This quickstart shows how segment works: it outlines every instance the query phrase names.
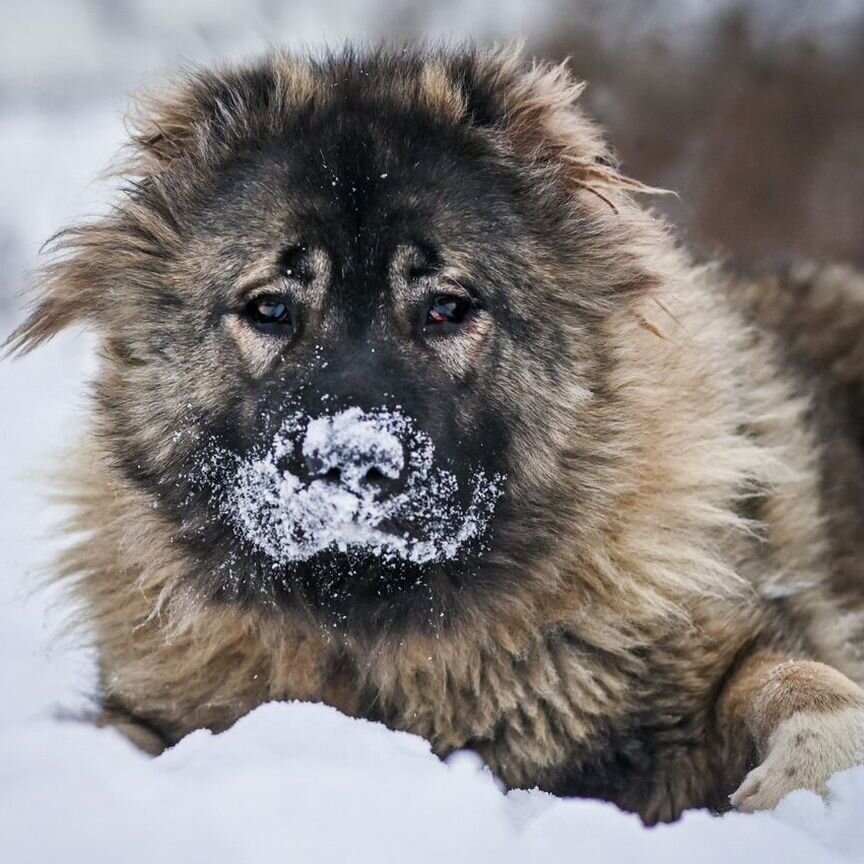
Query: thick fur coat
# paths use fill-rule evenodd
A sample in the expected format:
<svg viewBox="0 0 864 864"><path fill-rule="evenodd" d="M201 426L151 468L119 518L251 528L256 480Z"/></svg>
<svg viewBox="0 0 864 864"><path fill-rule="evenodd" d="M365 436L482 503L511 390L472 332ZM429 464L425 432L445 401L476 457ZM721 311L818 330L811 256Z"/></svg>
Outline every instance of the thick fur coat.
<svg viewBox="0 0 864 864"><path fill-rule="evenodd" d="M692 259L637 197L652 191L620 174L601 134L578 106L580 88L563 68L527 63L515 52L466 50L350 53L314 60L278 54L252 66L193 73L143 104L124 166L125 196L110 216L62 233L32 314L11 339L13 349L28 351L67 325L85 322L100 335L101 357L89 426L63 481L73 502L75 542L57 565L93 634L101 667L100 723L115 725L154 754L199 726L221 731L258 704L273 699L318 700L429 738L438 754L473 747L506 784L609 799L651 821L673 819L687 806L767 808L796 785L822 790L829 774L864 759L862 477L860 397L864 375L864 280L842 267L736 274ZM418 407L443 442L472 453L507 479L486 546L464 561L421 572L416 586L363 597L342 582L331 598L308 574L273 581L189 483L189 466L213 434L241 442L275 388L316 367L318 352L363 367L385 393L394 367L417 384L399 403ZM230 299L239 284L276 278L260 269L287 244L300 253L303 327L283 343L267 341L248 327ZM400 297L422 278L480 287L471 322L444 339L400 335ZM421 275L393 276L414 245L425 251ZM362 282L375 299L352 307Z"/></svg>

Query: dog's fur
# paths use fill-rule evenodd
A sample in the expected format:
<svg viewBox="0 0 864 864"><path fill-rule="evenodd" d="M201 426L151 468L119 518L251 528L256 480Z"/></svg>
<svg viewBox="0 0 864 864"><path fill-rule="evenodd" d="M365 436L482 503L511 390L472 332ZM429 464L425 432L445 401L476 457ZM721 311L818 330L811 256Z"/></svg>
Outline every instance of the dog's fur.
<svg viewBox="0 0 864 864"><path fill-rule="evenodd" d="M692 260L634 197L649 190L620 174L600 133L577 106L580 88L562 68L527 64L513 51L343 53L316 61L278 54L254 66L193 74L146 104L135 121L125 198L108 217L60 235L61 255L41 280L38 305L10 343L27 351L71 323L88 322L102 339L91 426L68 474L78 538L56 571L73 585L98 646L103 693L99 722L116 726L154 754L199 726L220 730L271 698L317 700L427 737L441 755L466 746L479 752L505 784L610 799L654 823L694 806L766 808L799 784L823 791L828 775L864 757L864 663L861 398L864 381L864 280L841 267L738 275ZM279 376L313 363L314 343L390 382L386 366L370 367L365 344L326 317L356 287L348 261L387 258L408 223L434 247L435 274L480 285L488 292L483 331L430 348L406 343L392 328L374 337L410 375L437 375L436 396L458 432L508 478L487 548L451 569L423 576L421 588L370 599L343 589L340 601L251 577L256 560L241 556L229 581L222 566L233 539L184 479L191 455L213 429L232 434L232 411ZM319 231L308 301L319 321L290 350L267 350L220 303L307 229ZM347 320L362 330L381 309L376 301ZM349 203L357 233L342 242Z"/></svg>

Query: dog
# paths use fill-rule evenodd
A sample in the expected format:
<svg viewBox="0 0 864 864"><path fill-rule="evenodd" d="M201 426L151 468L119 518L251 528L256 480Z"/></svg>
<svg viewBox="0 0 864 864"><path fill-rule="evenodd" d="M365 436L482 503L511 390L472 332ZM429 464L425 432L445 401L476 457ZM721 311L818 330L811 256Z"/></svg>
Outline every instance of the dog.
<svg viewBox="0 0 864 864"><path fill-rule="evenodd" d="M77 599L98 651L101 686L93 722L116 728L154 755L200 726L219 732L266 700L315 700L428 738L437 754L473 748L506 785L609 800L653 823L677 818L685 808L764 810L800 786L824 794L831 774L864 761L861 388L864 381L864 280L850 269L804 265L747 274L690 255L642 200L656 191L622 174L601 132L578 105L582 87L565 68L526 60L517 49L351 49L309 58L278 52L254 64L192 72L142 102L133 120L122 199L109 215L62 232L29 316L8 341L11 352L28 352L70 324L86 324L98 334L100 360L86 432L62 471L75 539L55 568Z"/></svg>

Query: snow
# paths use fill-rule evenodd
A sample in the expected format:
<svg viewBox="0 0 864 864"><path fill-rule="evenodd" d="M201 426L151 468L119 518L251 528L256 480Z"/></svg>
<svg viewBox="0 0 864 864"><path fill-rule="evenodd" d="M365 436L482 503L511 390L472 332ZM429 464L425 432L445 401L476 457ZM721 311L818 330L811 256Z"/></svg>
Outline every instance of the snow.
<svg viewBox="0 0 864 864"><path fill-rule="evenodd" d="M864 795L864 771L847 772L833 781L835 800L829 810L810 792L792 793L773 814L731 815L719 819L697 811L675 825L645 830L637 818L601 802L556 799L538 791L503 793L476 757L465 752L439 762L422 739L344 716L324 705L271 703L258 708L220 736L196 731L155 761L141 755L112 731L47 719L7 724L0 731L0 857L8 862L233 862L436 862L617 862L634 859L643 862L773 862L819 864L860 860L864 835L858 814Z"/></svg>
<svg viewBox="0 0 864 864"><path fill-rule="evenodd" d="M488 477L479 469L471 476L469 504L460 506L460 482L452 472L436 466L435 447L429 436L416 429L410 419L399 411L365 412L355 406L337 413L311 418L299 412L285 420L267 452L243 458L212 447L202 471L228 473L230 485L218 505L236 526L239 536L268 555L276 565L305 560L324 550L368 551L389 559L397 558L417 564L453 559L468 542L483 534L499 497L502 477ZM390 496L368 475L372 472L397 483L404 474L404 488ZM299 449L305 463L314 466L313 477L305 479L291 470ZM413 533L398 530L398 526L411 524Z"/></svg>
<svg viewBox="0 0 864 864"><path fill-rule="evenodd" d="M441 763L421 739L341 715L327 706L295 703L264 705L218 736L199 730L157 759L146 758L112 730L99 730L68 718L86 708L95 684L95 659L83 632L66 633L69 605L55 586L40 588L44 568L60 542L53 527L63 513L48 502L46 478L74 441L86 403L84 382L94 369L92 340L71 332L23 360L0 362L0 765L0 860L3 864L133 862L264 864L271 862L591 862L817 864L864 861L864 767L834 777L830 805L808 792L794 792L771 814L713 816L694 811L675 824L645 830L636 818L600 802L556 799L535 790L504 793L472 754L458 754ZM108 162L123 137L124 92L187 56L207 62L216 53L246 53L269 41L312 42L366 34L410 18L410 4L328 2L304 6L259 0L252 15L228 0L177 2L105 4L50 1L0 6L0 201L0 336L7 334L22 312L16 295L37 263L37 247L62 224L105 207L104 189L88 183ZM515 0L503 4L432 4L414 9L417 27L431 34L515 35L543 24L542 17ZM806 7L833 10L822 22L841 28L853 0L835 0ZM331 440L335 415L308 433L310 446ZM712 4L691 0L674 22L699 18ZM766 22L781 13L782 2L764 3ZM363 503L363 494L348 488L352 507ZM269 27L267 9L279 19Z"/></svg>

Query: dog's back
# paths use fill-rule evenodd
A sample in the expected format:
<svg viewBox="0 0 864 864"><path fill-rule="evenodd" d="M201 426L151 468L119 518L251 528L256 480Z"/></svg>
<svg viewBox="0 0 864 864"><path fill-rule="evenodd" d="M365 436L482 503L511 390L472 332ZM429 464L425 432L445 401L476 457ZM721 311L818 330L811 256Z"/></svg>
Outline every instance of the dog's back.
<svg viewBox="0 0 864 864"><path fill-rule="evenodd" d="M839 264L826 265L805 261L764 262L755 268L739 269L729 284L731 298L760 326L776 336L782 353L813 405L812 418L820 445L821 493L834 563L830 583L849 607L860 607L864 598L864 466L864 274Z"/></svg>

